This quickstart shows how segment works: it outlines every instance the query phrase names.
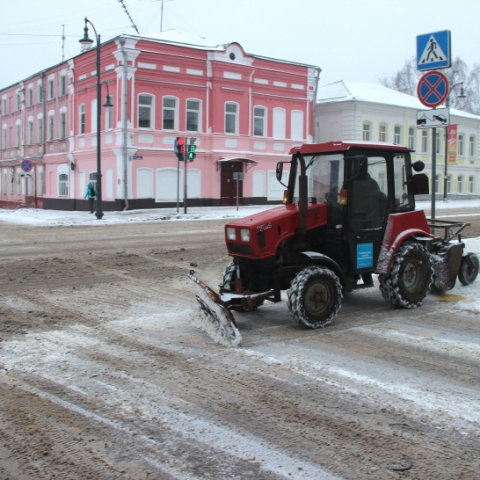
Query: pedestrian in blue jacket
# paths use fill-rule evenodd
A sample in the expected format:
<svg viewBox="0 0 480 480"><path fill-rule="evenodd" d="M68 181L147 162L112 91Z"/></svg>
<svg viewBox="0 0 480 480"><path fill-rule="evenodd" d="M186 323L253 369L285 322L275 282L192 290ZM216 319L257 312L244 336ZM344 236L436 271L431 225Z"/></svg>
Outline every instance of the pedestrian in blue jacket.
<svg viewBox="0 0 480 480"><path fill-rule="evenodd" d="M86 193L84 197L84 198L88 198L89 205L90 209L90 213L94 213L94 207L93 209L94 201L95 197L96 199L96 191L91 181L88 185Z"/></svg>

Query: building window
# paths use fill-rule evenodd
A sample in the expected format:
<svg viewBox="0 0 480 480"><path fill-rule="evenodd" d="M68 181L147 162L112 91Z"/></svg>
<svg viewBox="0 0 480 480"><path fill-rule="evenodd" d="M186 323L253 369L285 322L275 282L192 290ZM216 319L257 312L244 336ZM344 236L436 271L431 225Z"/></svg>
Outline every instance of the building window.
<svg viewBox="0 0 480 480"><path fill-rule="evenodd" d="M92 184L95 190L97 190L97 173L95 172L91 172L89 175L89 183L93 183Z"/></svg>
<svg viewBox="0 0 480 480"><path fill-rule="evenodd" d="M469 178L468 189L469 193L474 193L474 176L469 176Z"/></svg>
<svg viewBox="0 0 480 480"><path fill-rule="evenodd" d="M66 135L66 114L65 112L61 112L60 115L60 139L65 139Z"/></svg>
<svg viewBox="0 0 480 480"><path fill-rule="evenodd" d="M109 107L110 108L106 108L106 116L105 114L106 122L106 130L108 130L112 129L113 125L113 109Z"/></svg>
<svg viewBox="0 0 480 480"><path fill-rule="evenodd" d="M286 138L286 113L285 109L281 108L273 108L273 135L274 139L283 140Z"/></svg>
<svg viewBox="0 0 480 480"><path fill-rule="evenodd" d="M291 115L291 140L303 140L303 111L299 110L292 110Z"/></svg>
<svg viewBox="0 0 480 480"><path fill-rule="evenodd" d="M362 140L365 141L370 141L371 137L371 125L368 123L363 123L363 127Z"/></svg>
<svg viewBox="0 0 480 480"><path fill-rule="evenodd" d="M463 176L461 175L460 174L457 178L457 192L458 194L462 194L463 192Z"/></svg>
<svg viewBox="0 0 480 480"><path fill-rule="evenodd" d="M415 148L415 128L411 127L409 129L408 145L410 149L414 150Z"/></svg>
<svg viewBox="0 0 480 480"><path fill-rule="evenodd" d="M81 104L79 107L79 134L81 135L85 133L85 104Z"/></svg>
<svg viewBox="0 0 480 480"><path fill-rule="evenodd" d="M44 136L43 131L43 118L39 118L38 121L38 143L42 143L43 141Z"/></svg>
<svg viewBox="0 0 480 480"><path fill-rule="evenodd" d="M152 128L152 113L153 97L150 95L145 95L143 94L138 96L138 128L144 128L148 129Z"/></svg>
<svg viewBox="0 0 480 480"><path fill-rule="evenodd" d="M435 193L439 193L439 175L436 175L435 178ZM448 183L447 185L449 185Z"/></svg>
<svg viewBox="0 0 480 480"><path fill-rule="evenodd" d="M163 99L163 122L162 126L163 130L177 130L176 120L177 116L177 98L165 97Z"/></svg>
<svg viewBox="0 0 480 480"><path fill-rule="evenodd" d="M65 96L66 94L66 77L65 75L61 75L60 80L60 94L61 96Z"/></svg>
<svg viewBox="0 0 480 480"><path fill-rule="evenodd" d="M16 95L16 110L18 111L20 110L21 98L20 94L18 92Z"/></svg>
<svg viewBox="0 0 480 480"><path fill-rule="evenodd" d="M266 136L266 124L265 126L266 118L266 109L263 107L255 107L254 110L254 136Z"/></svg>
<svg viewBox="0 0 480 480"><path fill-rule="evenodd" d="M3 142L2 144L4 149L8 148L7 137L7 128L5 125L3 128Z"/></svg>
<svg viewBox="0 0 480 480"><path fill-rule="evenodd" d="M447 175L447 181L446 183L447 193L450 193L451 191L451 176L449 175Z"/></svg>
<svg viewBox="0 0 480 480"><path fill-rule="evenodd" d="M225 103L225 133L234 134L238 134L238 104L230 102Z"/></svg>
<svg viewBox="0 0 480 480"><path fill-rule="evenodd" d="M21 142L20 136L21 131L20 130L20 124L17 124L16 127L16 146L19 147Z"/></svg>
<svg viewBox="0 0 480 480"><path fill-rule="evenodd" d="M473 135L472 134L469 138L469 153L470 157L475 157L475 136Z"/></svg>
<svg viewBox="0 0 480 480"><path fill-rule="evenodd" d="M28 106L32 106L33 104L33 89L34 88L30 87L28 89Z"/></svg>
<svg viewBox="0 0 480 480"><path fill-rule="evenodd" d="M394 143L398 144L399 146L401 143L401 126L396 125L395 127L394 125Z"/></svg>
<svg viewBox="0 0 480 480"><path fill-rule="evenodd" d="M68 196L68 175L66 174L60 174L58 178L58 192L59 196Z"/></svg>
<svg viewBox="0 0 480 480"><path fill-rule="evenodd" d="M3 99L2 100L2 114L3 116L7 115L8 111L7 113L7 102L5 98Z"/></svg>
<svg viewBox="0 0 480 480"><path fill-rule="evenodd" d="M458 152L459 156L464 156L464 136L463 134L459 134L458 139Z"/></svg>
<svg viewBox="0 0 480 480"><path fill-rule="evenodd" d="M34 121L30 120L28 122L28 134L27 132L28 137L27 142L28 140L28 144L32 144L33 142L33 122Z"/></svg>
<svg viewBox="0 0 480 480"><path fill-rule="evenodd" d="M428 131L424 130L422 132L422 153L427 153L428 151Z"/></svg>
<svg viewBox="0 0 480 480"><path fill-rule="evenodd" d="M186 130L190 132L200 132L200 109L201 103L199 100L195 100L187 100L186 119Z"/></svg>
<svg viewBox="0 0 480 480"><path fill-rule="evenodd" d="M44 102L43 101L43 86L44 85L40 84L38 86L38 103Z"/></svg>
<svg viewBox="0 0 480 480"><path fill-rule="evenodd" d="M54 139L54 117L53 115L49 115L48 120L48 140L51 141Z"/></svg>
<svg viewBox="0 0 480 480"><path fill-rule="evenodd" d="M54 80L52 79L50 79L48 83L49 93L49 99L53 99L54 97Z"/></svg>
<svg viewBox="0 0 480 480"><path fill-rule="evenodd" d="M386 142L387 140L387 129L386 125L383 125L383 124L379 126L379 141L382 142Z"/></svg>

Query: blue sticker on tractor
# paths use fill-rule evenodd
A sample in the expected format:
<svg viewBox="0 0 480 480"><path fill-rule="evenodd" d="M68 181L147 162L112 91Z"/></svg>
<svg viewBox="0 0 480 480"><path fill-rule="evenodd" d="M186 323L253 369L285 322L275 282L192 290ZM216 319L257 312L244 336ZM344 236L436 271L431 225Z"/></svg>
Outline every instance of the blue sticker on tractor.
<svg viewBox="0 0 480 480"><path fill-rule="evenodd" d="M373 267L373 243L364 243L357 245L357 269L369 268Z"/></svg>

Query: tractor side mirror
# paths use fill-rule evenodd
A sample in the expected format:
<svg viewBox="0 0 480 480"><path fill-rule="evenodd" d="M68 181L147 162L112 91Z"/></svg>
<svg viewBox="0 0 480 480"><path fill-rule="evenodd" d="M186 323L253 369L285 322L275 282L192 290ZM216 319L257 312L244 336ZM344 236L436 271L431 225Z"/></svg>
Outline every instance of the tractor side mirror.
<svg viewBox="0 0 480 480"><path fill-rule="evenodd" d="M414 162L412 166L415 171L417 172L421 172L424 170L425 166L424 162L420 161L422 160L416 160L418 161Z"/></svg>
<svg viewBox="0 0 480 480"><path fill-rule="evenodd" d="M283 170L283 164L286 163L291 163L289 162L278 162L276 168L276 178L278 182L282 185L287 188L287 186L282 182Z"/></svg>
<svg viewBox="0 0 480 480"><path fill-rule="evenodd" d="M413 194L416 195L429 194L429 183L428 178L426 174L420 173L421 174L414 175L412 178Z"/></svg>

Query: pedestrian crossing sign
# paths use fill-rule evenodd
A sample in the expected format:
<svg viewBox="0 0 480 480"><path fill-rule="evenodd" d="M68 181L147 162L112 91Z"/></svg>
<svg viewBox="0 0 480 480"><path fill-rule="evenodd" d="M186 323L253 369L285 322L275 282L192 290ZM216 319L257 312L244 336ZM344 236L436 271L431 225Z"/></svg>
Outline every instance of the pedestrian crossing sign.
<svg viewBox="0 0 480 480"><path fill-rule="evenodd" d="M449 30L437 32L417 36L417 69L420 71L435 70L445 68L449 68L451 65L451 35Z"/></svg>

